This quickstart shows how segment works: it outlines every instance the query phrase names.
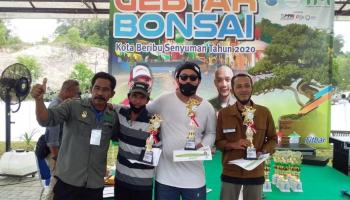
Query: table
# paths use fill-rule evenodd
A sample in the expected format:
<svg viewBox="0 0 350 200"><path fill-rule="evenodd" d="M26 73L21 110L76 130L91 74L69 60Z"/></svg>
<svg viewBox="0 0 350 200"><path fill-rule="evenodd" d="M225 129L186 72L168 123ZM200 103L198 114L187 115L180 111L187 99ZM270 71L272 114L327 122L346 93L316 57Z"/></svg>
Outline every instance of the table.
<svg viewBox="0 0 350 200"><path fill-rule="evenodd" d="M278 190L273 184L272 188L273 192L269 192L265 193L266 198L264 200L333 200L337 200L350 199L346 197L341 195L340 191L344 189L350 191L350 177L345 175L340 172L329 166L324 166L302 165L301 176L301 180L303 183L303 188L304 192L300 193L291 192L287 193L283 193ZM217 152L213 157L213 161L206 161L205 164L207 187L212 189L212 192L207 193L207 200L218 200L220 195L220 190L221 184L220 177L222 169L221 162L221 153Z"/></svg>
<svg viewBox="0 0 350 200"><path fill-rule="evenodd" d="M303 155L313 156L316 155L315 148L309 146L305 144L278 144L275 149L278 151L284 151L289 150L294 151L298 151L302 152Z"/></svg>
<svg viewBox="0 0 350 200"><path fill-rule="evenodd" d="M343 200L350 199L341 195L340 191L344 189L350 191L350 177L347 176L329 166L323 166L325 167L318 166L306 165L302 165L301 176L301 180L303 183L303 188L304 192L300 193L291 192L287 193L283 193L278 190L273 184L272 188L273 192L269 192L265 193L266 198L264 200L333 200ZM220 195L221 182L220 178L222 170L221 159L221 152L217 151L213 156L213 161L204 161L206 176L207 187L213 190L207 194L207 200L218 200Z"/></svg>
<svg viewBox="0 0 350 200"><path fill-rule="evenodd" d="M349 174L349 158L350 140L350 136L344 136L340 135L338 136L331 136L329 140L330 143L333 143L333 167L343 173L347 175Z"/></svg>

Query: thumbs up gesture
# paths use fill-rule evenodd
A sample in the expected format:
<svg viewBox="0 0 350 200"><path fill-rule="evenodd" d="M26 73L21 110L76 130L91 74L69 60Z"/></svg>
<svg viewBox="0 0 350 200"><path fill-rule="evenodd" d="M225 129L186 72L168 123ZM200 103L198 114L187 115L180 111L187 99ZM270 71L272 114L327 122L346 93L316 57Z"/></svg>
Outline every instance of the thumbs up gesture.
<svg viewBox="0 0 350 200"><path fill-rule="evenodd" d="M43 100L43 95L45 94L46 90L47 78L44 78L42 84L35 84L32 88L31 92L31 96L36 100Z"/></svg>

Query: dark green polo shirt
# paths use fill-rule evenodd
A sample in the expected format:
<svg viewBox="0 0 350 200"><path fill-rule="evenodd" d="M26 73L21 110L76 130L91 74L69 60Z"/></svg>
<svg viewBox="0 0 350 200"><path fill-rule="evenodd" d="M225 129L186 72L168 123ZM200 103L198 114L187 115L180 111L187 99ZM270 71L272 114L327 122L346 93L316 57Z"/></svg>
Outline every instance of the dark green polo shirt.
<svg viewBox="0 0 350 200"><path fill-rule="evenodd" d="M64 122L63 131L62 142L59 153L57 162L55 175L64 182L74 186L92 188L100 188L104 186L104 177L106 169L107 158L107 154L111 138L113 134L117 134L119 127L119 122L118 117L115 111L107 109L103 111L102 117L100 121L96 120L96 115L93 107L90 102L90 99L84 99L82 100L74 100L61 104L57 107L49 109L49 118L47 122L41 125L48 126L53 126ZM102 129L100 144L99 146L90 144L90 138L92 129L98 129Z"/></svg>

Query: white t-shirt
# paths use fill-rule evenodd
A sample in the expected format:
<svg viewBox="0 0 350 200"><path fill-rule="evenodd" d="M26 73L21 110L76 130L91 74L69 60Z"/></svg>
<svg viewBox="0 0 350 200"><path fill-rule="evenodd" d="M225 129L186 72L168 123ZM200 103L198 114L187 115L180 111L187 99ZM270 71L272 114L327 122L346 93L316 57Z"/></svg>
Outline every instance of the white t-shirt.
<svg viewBox="0 0 350 200"><path fill-rule="evenodd" d="M173 162L173 150L184 149L186 141L186 138L190 129L190 119L187 115L186 104L179 99L175 93L166 94L161 96L148 105L147 108L150 113L156 113L160 114L162 120L161 125L161 130L160 134L162 145L162 153L160 158L158 167L156 169L156 179L159 183L175 187L184 188L197 188L205 186L205 174L202 161L177 162ZM201 142L205 146L212 146L215 140L216 124L216 117L214 109L208 101L203 99L196 112L196 119L199 125L196 129L196 144Z"/></svg>

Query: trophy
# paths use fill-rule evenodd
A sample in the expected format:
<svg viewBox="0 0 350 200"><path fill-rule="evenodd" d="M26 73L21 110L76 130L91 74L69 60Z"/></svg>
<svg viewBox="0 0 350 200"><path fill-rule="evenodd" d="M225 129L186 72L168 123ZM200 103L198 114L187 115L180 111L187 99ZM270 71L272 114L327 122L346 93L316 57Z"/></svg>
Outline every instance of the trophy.
<svg viewBox="0 0 350 200"><path fill-rule="evenodd" d="M273 155L274 165L274 173L272 177L272 184L276 185L277 187L277 183L279 179L280 175L280 151L276 151Z"/></svg>
<svg viewBox="0 0 350 200"><path fill-rule="evenodd" d="M154 114L150 120L149 124L149 128L148 131L150 134L146 141L145 149L141 151L141 154L139 160L146 163L151 164L153 164L153 153L152 148L153 144L158 142L156 135L158 134L158 130L160 126L160 122L162 121L159 114Z"/></svg>
<svg viewBox="0 0 350 200"><path fill-rule="evenodd" d="M269 177L270 173L270 158L269 158L265 161L264 166L264 175L265 181L263 187L263 192L272 192L272 189L270 179Z"/></svg>
<svg viewBox="0 0 350 200"><path fill-rule="evenodd" d="M256 148L254 147L253 142L253 137L255 132L256 132L254 128L253 129L254 123L254 113L256 109L250 106L245 106L242 114L244 117L243 125L244 125L247 127L246 132L246 136L247 138L250 142L250 146L247 147L246 151L246 155L245 159L248 160L256 160L257 158Z"/></svg>
<svg viewBox="0 0 350 200"><path fill-rule="evenodd" d="M200 102L194 98L190 98L186 104L187 112L188 117L190 117L190 129L188 135L186 139L185 150L196 150L195 135L195 129L199 126L196 120L196 111Z"/></svg>
<svg viewBox="0 0 350 200"><path fill-rule="evenodd" d="M302 153L300 152L294 152L292 159L292 173L293 177L291 187L294 192L303 192L302 185L300 178L300 171L302 160Z"/></svg>

